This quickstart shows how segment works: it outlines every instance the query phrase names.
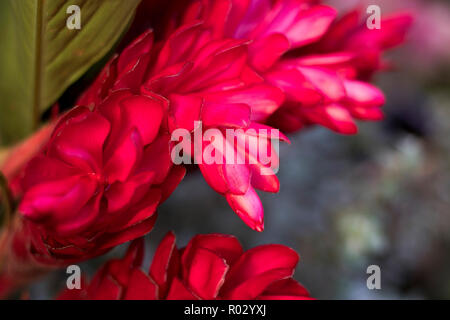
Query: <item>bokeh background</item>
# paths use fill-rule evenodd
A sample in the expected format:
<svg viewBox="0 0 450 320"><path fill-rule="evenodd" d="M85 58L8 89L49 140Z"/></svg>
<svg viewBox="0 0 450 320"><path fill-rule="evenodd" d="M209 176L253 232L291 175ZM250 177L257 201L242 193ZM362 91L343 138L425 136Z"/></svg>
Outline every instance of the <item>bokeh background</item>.
<svg viewBox="0 0 450 320"><path fill-rule="evenodd" d="M358 136L341 136L322 128L312 128L291 136L292 145L281 145L281 160L279 177L282 186L278 195L260 193L265 209L265 230L262 234L252 231L234 214L225 201L210 188L198 172L191 172L167 202L160 208L158 220L153 232L146 237L147 243L146 267L148 266L157 244L169 229L176 232L179 246L184 246L194 234L216 232L236 235L247 249L259 244L278 243L288 245L300 253L301 259L295 277L306 286L315 298L326 299L450 299L450 36L450 1L415 0L384 1L332 0L333 4L348 9L356 5L379 4L384 14L394 10L404 9L414 13L416 22L406 45L390 54L396 69L377 77L376 82L387 94L386 121L375 123L360 123ZM61 271L48 276L31 287L30 294L31 299L51 299L65 284L65 272ZM89 277L107 259L121 255L126 248L124 245L97 259L81 264L82 272ZM381 290L368 290L366 268L373 264L381 266Z"/></svg>

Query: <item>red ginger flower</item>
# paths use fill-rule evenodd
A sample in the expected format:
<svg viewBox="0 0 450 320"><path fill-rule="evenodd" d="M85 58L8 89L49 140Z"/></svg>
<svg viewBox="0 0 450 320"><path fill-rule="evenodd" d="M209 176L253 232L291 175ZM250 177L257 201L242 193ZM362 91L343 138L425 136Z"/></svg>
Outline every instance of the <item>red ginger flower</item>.
<svg viewBox="0 0 450 320"><path fill-rule="evenodd" d="M156 216L155 210L159 203L165 199L176 186L184 174L184 168L172 168L169 152L169 141L167 136L158 135L160 126L164 113L162 101L141 95L137 96L122 90L112 94L92 111L85 107L78 107L71 111L58 122L49 141L42 152L31 161L26 168L22 180L23 197L18 210L25 216L24 227L31 235L31 250L39 260L54 262L55 258L62 259L62 263L84 259L99 254L116 245L141 236L152 229Z"/></svg>
<svg viewBox="0 0 450 320"><path fill-rule="evenodd" d="M389 65L382 60L383 52L403 42L412 20L411 16L404 14L400 14L382 19L381 29L369 30L357 10L347 14L332 24L321 40L302 49L280 63L281 68L294 69L317 73L317 79L312 81L322 94L322 101L311 108L310 102L305 102L303 108L301 99L293 98L287 99L285 106L279 109L272 118L270 123L289 131L308 125L318 123L342 134L353 134L358 131L354 120L380 120L384 117L380 108L385 102L384 95L379 89L367 82L375 72L384 69Z"/></svg>
<svg viewBox="0 0 450 320"><path fill-rule="evenodd" d="M177 27L165 40L153 44L152 32L146 32L109 63L92 87L80 100L81 104L97 104L113 90L127 88L134 92L160 96L165 101L167 116L163 122L165 133L169 134L179 127L195 133L194 121L202 121L203 129L218 128L216 145L228 145L223 133L228 128L252 129L257 128L272 129L261 124L268 123L287 131L293 131L311 124L320 124L341 133L350 134L358 131L353 119L378 120L382 118L380 107L384 102L383 92L361 79L369 72L363 68L377 69L378 65L373 63L373 57L379 57L383 50L400 42L409 22L409 17L394 18L383 30L364 30L360 24L340 22L333 25L337 12L329 6L319 5L318 1L300 0L225 0L221 1L200 0L190 2ZM202 153L213 143L206 141L199 153L190 152L189 156L196 160L206 180L214 190L225 196L233 209L249 226L258 231L263 230L263 208L254 188L276 193L280 187L274 172L262 175L261 171L276 167L277 157L276 152L270 152L272 162L269 166L247 149L234 147L234 154L243 159L254 159L253 165L216 164L206 165ZM262 140L271 151L270 135L247 135L242 138L254 145ZM365 40L372 41L372 45L361 45ZM334 38L340 38L340 43L335 43ZM172 23L166 30L173 30Z"/></svg>
<svg viewBox="0 0 450 320"><path fill-rule="evenodd" d="M276 109L282 100L282 94L275 88L271 88L258 79L254 79L254 72L247 67L247 44L240 41L225 39L215 40L211 38L211 31L198 22L180 28L169 38L158 55L158 59L141 91L161 95L168 99L169 114L167 123L169 133L181 128L192 133L200 129L194 127L195 121L202 121L203 130L216 129L216 135L203 143L201 150L191 152L190 156L196 160L203 175L210 186L219 193L224 195L235 212L252 228L259 231L263 231L263 208L254 188L276 193L279 189L278 180L270 168L275 167L278 157L269 140L272 129L252 121L252 116ZM238 147L234 137L230 140L225 138L227 129L243 129L236 139L247 142L243 148ZM265 153L271 158L265 163L255 151L251 146L264 145L269 151ZM206 148L215 146L215 158L220 160L210 164L203 158ZM233 158L240 157L244 164L230 163L226 158L225 149L233 152ZM266 130L266 134L261 134L260 128ZM253 134L248 132L247 129L253 129Z"/></svg>
<svg viewBox="0 0 450 320"><path fill-rule="evenodd" d="M247 64L247 45L245 41L214 37L210 28L205 28L201 21L194 21L177 29L164 41L154 45L151 31L146 32L124 50L121 55L114 57L99 76L89 91L82 96L78 103L88 105L96 105L110 93L126 87L134 92L157 97L165 102L166 115L162 125L164 134L171 134L177 129L185 129L188 134L200 129L194 127L195 121L201 121L204 130L216 128L216 152L220 153L218 144L229 146L234 156L244 160L244 164L231 164L226 162L224 152L214 156L223 160L208 165L203 159L203 153L211 144L212 138L204 143L198 153L189 150L183 150L196 160L206 180L214 190L224 195L235 212L252 228L259 231L263 230L263 208L254 188L270 192L278 192L279 183L272 169L276 167L278 157L269 140L275 138L286 140L284 136L279 137L278 131L254 121L268 117L283 102L283 95L280 90L266 84ZM227 129L244 129L236 139L246 141L246 147L238 148L237 143L225 139ZM250 145L261 145L267 149L265 153L270 159L264 162Z"/></svg>
<svg viewBox="0 0 450 320"><path fill-rule="evenodd" d="M175 237L173 233L169 233L162 241L156 251L148 273L144 272L140 267L142 262L143 252L143 240L136 241L131 244L124 258L109 261L98 271L89 285L84 287L80 290L66 290L60 295L59 299L109 299L171 300L222 299L228 300L279 299L311 299L306 289L292 278L294 271L299 259L296 252L285 246L272 244L259 246L244 252L239 242L235 237L221 234L197 235L182 249L178 249L175 244Z"/></svg>
<svg viewBox="0 0 450 320"><path fill-rule="evenodd" d="M383 51L402 42L411 20L406 14L383 20L381 30L370 30L352 13L333 24L337 13L332 7L316 4L320 1L304 0L229 0L223 1L199 0L192 3L183 20L204 19L217 36L253 40L249 45L249 63L267 82L283 90L286 95L286 102L269 118L269 123L285 131L295 131L307 125L316 124L322 125L342 134L352 134L358 131L353 119L370 120L379 120L383 117L380 108L384 103L384 97L381 91L365 81L367 76L380 68L380 56Z"/></svg>

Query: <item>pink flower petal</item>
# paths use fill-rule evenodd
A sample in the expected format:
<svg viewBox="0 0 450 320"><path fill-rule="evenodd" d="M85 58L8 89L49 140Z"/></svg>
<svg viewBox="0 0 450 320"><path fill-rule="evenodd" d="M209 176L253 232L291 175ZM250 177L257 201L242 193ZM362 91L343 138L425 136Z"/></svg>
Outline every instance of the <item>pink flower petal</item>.
<svg viewBox="0 0 450 320"><path fill-rule="evenodd" d="M225 260L208 250L200 248L198 248L193 254L190 266L183 266L188 268L187 283L193 292L201 298L209 300L216 298L222 285L225 280L225 276L228 270L228 266L225 261Z"/></svg>
<svg viewBox="0 0 450 320"><path fill-rule="evenodd" d="M121 210L131 203L135 203L137 200L141 200L143 196L148 189L153 178L153 173L141 173L131 178L124 182L116 182L111 185L105 192L105 196L108 202L108 212L113 213ZM137 191L144 186L145 192L138 196Z"/></svg>
<svg viewBox="0 0 450 320"><path fill-rule="evenodd" d="M278 178L275 174L262 174L262 172L266 173L267 171L265 167L264 169L261 165L258 164L254 165L250 165L251 171L252 172L251 179L251 185L255 188L267 192L276 193L279 191L280 185Z"/></svg>
<svg viewBox="0 0 450 320"><path fill-rule="evenodd" d="M360 81L349 80L345 80L344 84L347 94L347 96L351 103L359 106L366 107L374 107L382 106L385 102L385 98L383 92L379 89L372 85L368 83Z"/></svg>
<svg viewBox="0 0 450 320"><path fill-rule="evenodd" d="M271 84L281 89L286 95L287 99L299 102L306 106L318 104L323 99L322 95L312 83L306 79L303 74L292 66L286 67L277 67L267 73L265 79Z"/></svg>
<svg viewBox="0 0 450 320"><path fill-rule="evenodd" d="M149 218L133 225L127 227L121 230L121 232L106 233L95 240L98 244L97 248L99 251L103 250L110 249L118 245L138 238L143 236L151 231L156 221L157 215L158 214L154 213Z"/></svg>
<svg viewBox="0 0 450 320"><path fill-rule="evenodd" d="M249 187L246 194L243 195L227 194L226 197L227 200L233 210L249 227L259 232L263 231L264 227L263 218L264 213L262 205L260 200L258 196L252 187Z"/></svg>
<svg viewBox="0 0 450 320"><path fill-rule="evenodd" d="M147 30L137 38L126 48L122 52L118 60L117 66L120 73L127 68L131 64L135 64L138 59L143 55L150 52L153 44L154 35L152 30Z"/></svg>
<svg viewBox="0 0 450 320"><path fill-rule="evenodd" d="M291 45L288 39L284 34L280 33L275 33L268 36L258 40L251 45L249 51L251 64L256 70L264 72L268 70L272 66L280 59L282 55L290 49Z"/></svg>
<svg viewBox="0 0 450 320"><path fill-rule="evenodd" d="M279 298L288 297L305 298L309 298L309 292L300 284L292 278L287 278L289 279L280 280L273 283L267 287L263 294L264 299L273 299L276 297L281 297ZM261 299L262 297L258 297Z"/></svg>
<svg viewBox="0 0 450 320"><path fill-rule="evenodd" d="M158 289L157 285L153 282L151 278L140 269L136 268L132 272L130 276L129 284L124 296L124 300L158 300Z"/></svg>
<svg viewBox="0 0 450 320"><path fill-rule="evenodd" d="M309 109L305 109L301 112L313 123L320 124L330 129L342 134L356 134L358 130L348 109L341 105L337 104L331 104L327 105Z"/></svg>
<svg viewBox="0 0 450 320"><path fill-rule="evenodd" d="M308 10L301 12L296 19L296 21L286 31L285 35L291 42L293 47L303 46L318 40L324 35L335 18L337 14L336 10L328 6L318 5Z"/></svg>
<svg viewBox="0 0 450 320"><path fill-rule="evenodd" d="M77 215L93 196L98 186L96 180L83 176L75 176L50 182L44 182L33 187L25 193L18 210L26 217L35 221L47 221L49 228L56 227L59 229L64 229L72 223L77 223ZM80 217L78 217L81 221L86 222ZM55 223L54 227L50 222Z"/></svg>
<svg viewBox="0 0 450 320"><path fill-rule="evenodd" d="M279 245L264 245L256 247L245 252L241 258L232 267L227 276L222 292L227 297L242 298L247 296L246 300L252 296L259 295L267 286L277 280L283 279L292 275L298 262L299 258L295 251L285 246Z"/></svg>
<svg viewBox="0 0 450 320"><path fill-rule="evenodd" d="M179 255L175 242L175 235L170 231L164 238L159 245L154 255L150 268L149 273L151 277L157 284L159 288L159 297L163 298L167 293L170 284L172 280L178 272L179 268L180 268Z"/></svg>
<svg viewBox="0 0 450 320"><path fill-rule="evenodd" d="M81 168L87 172L99 172L103 161L103 146L110 130L110 126L107 120L99 114L89 111L85 111L82 115L67 120L66 125L61 126L55 130L56 135L52 139L51 147L49 151L49 156L55 156L73 166Z"/></svg>
<svg viewBox="0 0 450 320"><path fill-rule="evenodd" d="M198 300L198 299L178 278L174 278L170 287L169 292L166 298L166 300Z"/></svg>
<svg viewBox="0 0 450 320"><path fill-rule="evenodd" d="M147 145L153 141L158 133L163 116L163 107L160 101L143 96L134 96L124 99L120 102L122 110L123 133L134 127L139 131L142 139L143 145Z"/></svg>
<svg viewBox="0 0 450 320"><path fill-rule="evenodd" d="M193 257L193 253L199 248L203 248L215 253L217 255L224 259L228 265L233 265L240 257L243 253L243 249L238 239L233 236L226 235L220 234L209 234L205 235L197 235L190 241L186 247L183 252L182 261L183 265L190 265Z"/></svg>
<svg viewBox="0 0 450 320"><path fill-rule="evenodd" d="M308 81L310 81L313 85L324 97L326 99L330 101L339 101L345 97L346 93L343 83L337 74L324 68L312 67L298 67L298 69Z"/></svg>
<svg viewBox="0 0 450 320"><path fill-rule="evenodd" d="M119 300L122 294L122 290L118 285L113 279L109 277L104 277L98 285L95 290L92 290L93 294L89 294L89 298L93 300Z"/></svg>
<svg viewBox="0 0 450 320"><path fill-rule="evenodd" d="M169 96L170 103L169 126L170 130L174 130L178 128L183 128L189 131L194 131L194 122L200 120L202 107L203 107L203 99L199 97L192 95L183 95L173 94Z"/></svg>
<svg viewBox="0 0 450 320"><path fill-rule="evenodd" d="M112 154L110 158L107 161L105 165L104 171L110 184L116 181L126 181L132 171L141 158L142 156L142 141L141 137L139 133L136 129L132 129L132 130L127 136L123 138L122 142Z"/></svg>
<svg viewBox="0 0 450 320"><path fill-rule="evenodd" d="M170 135L160 135L149 145L144 149L143 157L137 172L150 172L154 174L154 184L160 184L164 182L169 172L173 165L170 152Z"/></svg>
<svg viewBox="0 0 450 320"><path fill-rule="evenodd" d="M60 160L43 155L39 155L34 158L30 160L26 167L24 176L21 180L22 189L27 190L36 185L44 181L50 181L59 180L67 177L79 175L83 172L77 168L72 167Z"/></svg>
<svg viewBox="0 0 450 320"><path fill-rule="evenodd" d="M202 114L201 118L205 127L219 127L223 126L228 127L235 127L239 128L248 126L250 122L251 110L249 106L245 104L240 103L236 103L230 104L221 102L223 103L206 103L202 110Z"/></svg>
<svg viewBox="0 0 450 320"><path fill-rule="evenodd" d="M207 101L209 102L222 103L227 106L229 103L238 104L245 104L249 106L251 110L251 120L253 121L264 120L277 109L284 102L284 95L281 90L273 86L263 83L247 86L241 89L222 91L213 93L207 95ZM241 126L245 128L248 124L244 121Z"/></svg>

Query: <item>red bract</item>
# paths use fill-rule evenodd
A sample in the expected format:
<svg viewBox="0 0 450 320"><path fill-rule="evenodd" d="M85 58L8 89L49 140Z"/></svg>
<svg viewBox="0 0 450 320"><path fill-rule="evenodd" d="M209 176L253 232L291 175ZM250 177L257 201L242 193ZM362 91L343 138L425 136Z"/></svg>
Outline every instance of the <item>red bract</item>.
<svg viewBox="0 0 450 320"><path fill-rule="evenodd" d="M174 234L169 233L162 241L157 249L148 273L140 269L143 253L143 241L136 241L132 244L124 258L110 261L99 270L89 285L84 287L80 290L66 290L60 295L59 299L129 299L152 300L170 300L223 299L227 300L280 299L311 299L306 289L292 278L294 271L299 259L296 252L285 246L272 244L259 246L244 252L239 242L235 237L221 234L199 235L193 238L185 248L179 250L176 246Z"/></svg>
<svg viewBox="0 0 450 320"><path fill-rule="evenodd" d="M243 164L231 164L225 161L219 161L207 165L203 159L203 151L211 145L211 140L204 143L199 153L189 152L189 156L197 162L206 180L214 190L225 196L233 209L249 226L258 231L263 231L263 208L254 188L270 192L277 192L279 188L278 180L271 169L278 160L278 156L271 145L270 138L286 140L288 138L279 135L277 130L255 122L266 118L277 109L284 99L282 92L276 88L268 85L247 64L248 43L244 41L225 38L216 38L210 28L205 28L204 23L200 21L194 21L178 28L164 41L154 44L152 34L149 30L127 47L122 54L113 58L100 75L88 92L84 94L78 103L88 105L96 105L112 92L125 88L141 94L156 97L164 102L166 113L163 122L163 134L171 135L176 129L184 129L189 133L195 133L195 121L201 121L203 130L215 129L223 144L228 144L237 158L248 160ZM237 138L247 142L247 148L238 148L235 142L225 139L227 129L253 129L254 133L244 132ZM258 149L250 147L249 144L266 146L271 161L266 162L250 151ZM223 160L225 155L215 156Z"/></svg>
<svg viewBox="0 0 450 320"><path fill-rule="evenodd" d="M180 128L194 134L198 128L194 127L195 121L202 121L202 131L216 129L215 135L203 143L202 149L189 155L196 160L205 179L214 190L225 196L233 209L249 226L258 231L263 231L263 208L254 188L270 192L278 192L278 180L273 172L260 175L263 168L270 170L271 165L278 160L276 152L270 152L273 161L264 164L257 154L252 154L249 145L259 145L260 140L265 140L266 147L271 149L269 135L261 135L259 129L261 125L252 121L252 115L264 114L277 108L283 98L281 92L264 84L261 79L255 79L253 71L247 67L247 43L230 39L213 39L209 29L205 29L202 23L197 22L177 29L163 46L156 62L141 89L142 93L154 93L167 98L169 111L167 125L168 133ZM236 142L225 138L227 129L254 129L254 135L249 135L246 130L236 138L247 141L246 148L239 148ZM206 149L212 145L215 147L217 161L208 164L203 157ZM234 155L244 160L244 164L230 163L226 160L225 149L232 150ZM255 160L251 166L249 158ZM264 128L269 131L273 128Z"/></svg>
<svg viewBox="0 0 450 320"><path fill-rule="evenodd" d="M303 102L299 99L294 97L288 100L285 106L279 109L272 118L270 122L287 130L294 130L308 124L318 123L342 134L352 134L358 131L354 120L380 120L384 117L380 108L385 102L384 94L379 89L367 82L375 72L386 68L387 64L382 59L383 52L403 42L412 19L409 15L399 15L386 18L381 21L382 29L369 30L359 12L355 11L346 15L332 24L321 40L294 53L279 64L280 68L286 70L299 70L317 89L321 96L317 96L319 103Z"/></svg>
<svg viewBox="0 0 450 320"><path fill-rule="evenodd" d="M358 131L353 119L370 120L378 120L383 117L380 108L384 103L384 97L381 91L365 81L367 76L380 68L380 57L383 51L400 43L403 39L411 21L410 17L405 15L382 20L382 30L369 30L359 18L356 12L350 14L333 24L337 13L332 7L317 5L318 1L300 0L238 0L224 1L201 0L195 1L186 14L184 20L204 19L218 37L226 36L238 39L253 40L249 45L249 63L267 82L283 90L286 95L286 102L269 118L269 123L284 131L291 132L312 124L320 124L342 134L352 134Z"/></svg>
<svg viewBox="0 0 450 320"><path fill-rule="evenodd" d="M201 147L182 148L182 157L195 161L208 184L226 198L233 210L253 229L261 232L264 226L262 205L255 189L271 192L279 191L279 182L275 174L278 162L275 142L288 139L271 126L291 132L312 124L319 124L341 133L351 134L357 131L354 119L377 120L383 117L379 107L385 102L382 92L367 82L372 74L385 66L381 59L383 51L401 42L410 23L410 17L400 16L384 20L381 30L368 30L354 12L335 22L336 10L315 0L179 0L177 6L181 12L174 13L155 39L152 31L145 32L110 60L92 85L80 98L77 107L62 118L54 128L48 127L36 141L42 143L48 139L48 132L54 130L47 144L23 171L23 165L38 148L24 155L19 163L7 163L8 174L12 176L13 194L20 198L20 212L6 236L0 240L0 258L7 263L0 277L0 295L16 285L14 274L34 273L33 263L38 261L48 266L83 260L102 253L116 245L141 236L151 229L156 218L155 209L173 190L184 176L185 168L172 160L181 138L195 141L200 135ZM296 254L282 246L262 246L244 253L235 239L223 236L198 236L182 252L175 249L173 236L169 235L159 249L149 277L136 269L133 248L125 260L109 264L92 287L107 285L116 298L137 293L123 289L130 284L144 286L143 291L157 298L263 298L275 295L304 296L305 291L290 278L297 261ZM114 270L124 262L134 272L128 276ZM184 130L185 134L175 138L177 130ZM172 251L181 255L172 262ZM212 162L204 158L206 152L213 158ZM135 26L130 35L140 29ZM211 272L208 278L200 275ZM234 130L230 139L227 133ZM102 289L100 295L109 293Z"/></svg>
<svg viewBox="0 0 450 320"><path fill-rule="evenodd" d="M184 174L183 168L172 168L169 152L169 140L167 136L158 134L164 111L162 101L141 95L137 96L127 91L119 91L112 94L92 111L85 107L77 107L62 118L56 126L50 139L43 151L30 162L25 170L22 180L23 197L19 206L19 210L25 218L24 227L31 235L31 250L42 260L62 258L66 261L82 259L98 254L116 245L141 236L151 230L155 220L155 210L158 205L176 186Z"/></svg>
<svg viewBox="0 0 450 320"><path fill-rule="evenodd" d="M287 131L293 131L311 124L320 124L341 133L350 134L358 131L353 119L378 120L382 118L380 107L384 102L383 92L361 79L368 74L368 67L373 73L380 65L375 63L383 50L401 42L409 21L409 16L382 21L388 26L381 30L368 30L349 16L334 24L336 12L333 8L305 0L235 0L225 1L197 0L188 6L179 22L180 28L169 27L164 29L174 30L166 39L153 44L153 32L146 32L125 49L121 55L114 57L90 89L80 100L81 104L96 105L113 91L126 88L136 93L159 96L165 103L166 116L163 122L164 133L169 134L180 128L195 132L194 121L202 121L202 130L217 129L215 146L230 144L236 158L257 160L252 164L205 164L203 151L212 145L211 141L206 141L199 152L190 152L189 156L195 160L206 180L214 190L225 196L233 209L249 226L258 231L263 230L263 208L254 188L274 193L280 189L274 172L261 175L261 169L273 168L278 159L276 152L271 152L273 162L269 166L247 150L236 147L236 142L224 139L226 129L243 129L262 128L264 122ZM245 137L253 147L261 140L272 150L268 135L252 134Z"/></svg>

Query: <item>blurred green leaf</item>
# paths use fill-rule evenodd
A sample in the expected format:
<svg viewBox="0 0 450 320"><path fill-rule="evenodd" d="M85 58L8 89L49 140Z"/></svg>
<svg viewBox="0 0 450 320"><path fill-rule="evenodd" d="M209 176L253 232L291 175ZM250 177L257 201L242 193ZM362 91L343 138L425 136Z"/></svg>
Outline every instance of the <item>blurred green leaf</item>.
<svg viewBox="0 0 450 320"><path fill-rule="evenodd" d="M12 197L10 191L8 187L8 184L6 179L0 171L0 227L2 227L6 225L8 225L11 220L13 211Z"/></svg>
<svg viewBox="0 0 450 320"><path fill-rule="evenodd" d="M1 0L0 6L0 143L11 143L29 134L37 127L41 114L55 102L63 92L111 49L128 25L140 0ZM81 10L81 29L70 30L66 24L70 15L66 11L70 5L78 5Z"/></svg>

